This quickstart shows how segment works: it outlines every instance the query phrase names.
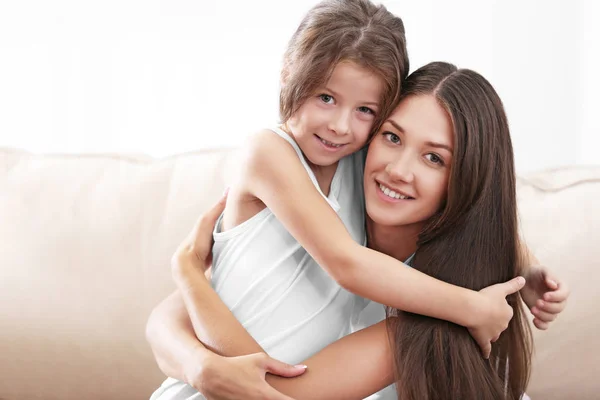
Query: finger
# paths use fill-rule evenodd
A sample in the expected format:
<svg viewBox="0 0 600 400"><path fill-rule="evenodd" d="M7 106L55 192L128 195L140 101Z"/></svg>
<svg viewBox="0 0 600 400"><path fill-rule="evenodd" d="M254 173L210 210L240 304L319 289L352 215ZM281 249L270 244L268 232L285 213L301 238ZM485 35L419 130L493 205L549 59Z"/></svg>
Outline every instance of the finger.
<svg viewBox="0 0 600 400"><path fill-rule="evenodd" d="M536 302L537 303L535 307L540 309L542 311L555 314L558 314L563 311L567 303L563 302L547 302L540 299Z"/></svg>
<svg viewBox="0 0 600 400"><path fill-rule="evenodd" d="M554 278L551 274L547 273L545 277L545 282L547 286L549 289L554 290L558 289L559 286L558 282L555 277Z"/></svg>
<svg viewBox="0 0 600 400"><path fill-rule="evenodd" d="M496 336L494 339L493 338L491 342L494 343L499 339L500 335Z"/></svg>
<svg viewBox="0 0 600 400"><path fill-rule="evenodd" d="M524 277L520 276L514 278L509 281L499 284L501 287L506 296L510 295L517 292L523 288L526 282Z"/></svg>
<svg viewBox="0 0 600 400"><path fill-rule="evenodd" d="M489 359L489 357L491 353L491 343L487 341L483 342L478 342L478 344L482 352L482 354L485 359Z"/></svg>
<svg viewBox="0 0 600 400"><path fill-rule="evenodd" d="M534 325L540 330L547 330L549 326L549 324L540 320L536 318L534 318L533 321Z"/></svg>
<svg viewBox="0 0 600 400"><path fill-rule="evenodd" d="M553 291L546 292L543 296L544 300L551 302L561 302L566 301L570 293L570 291L567 285L563 283L558 283L558 289Z"/></svg>
<svg viewBox="0 0 600 400"><path fill-rule="evenodd" d="M291 365L269 357L265 361L264 367L265 371L270 373L276 375L284 377L294 377L298 376L302 374L306 371L307 367L306 365Z"/></svg>
<svg viewBox="0 0 600 400"><path fill-rule="evenodd" d="M213 207L199 218L197 225L200 230L208 229L208 227L213 228L219 216L221 215L225 208L227 196L228 191L226 191L223 195Z"/></svg>
<svg viewBox="0 0 600 400"><path fill-rule="evenodd" d="M556 314L545 312L534 306L531 310L532 314L539 320L543 322L551 322L555 320L557 316Z"/></svg>

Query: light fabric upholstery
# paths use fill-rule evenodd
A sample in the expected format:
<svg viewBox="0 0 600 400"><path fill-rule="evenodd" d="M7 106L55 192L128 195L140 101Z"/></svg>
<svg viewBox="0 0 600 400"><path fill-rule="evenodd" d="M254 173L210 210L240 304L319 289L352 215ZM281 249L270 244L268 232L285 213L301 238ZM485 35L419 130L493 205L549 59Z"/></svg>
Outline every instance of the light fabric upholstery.
<svg viewBox="0 0 600 400"><path fill-rule="evenodd" d="M210 150L159 159L136 155L36 155L14 149L0 149L0 400L146 399L163 380L144 337L145 322L152 308L174 288L170 275L169 264L172 253L200 214L217 200L226 185L231 164L237 160L230 149ZM518 193L523 234L535 254L570 284L573 293L567 310L548 332L535 332L537 350L532 381L528 392L532 399L599 398L600 343L592 339L600 327L599 294L593 287L600 279L597 267L600 256L600 167L573 167L535 173L519 179Z"/></svg>

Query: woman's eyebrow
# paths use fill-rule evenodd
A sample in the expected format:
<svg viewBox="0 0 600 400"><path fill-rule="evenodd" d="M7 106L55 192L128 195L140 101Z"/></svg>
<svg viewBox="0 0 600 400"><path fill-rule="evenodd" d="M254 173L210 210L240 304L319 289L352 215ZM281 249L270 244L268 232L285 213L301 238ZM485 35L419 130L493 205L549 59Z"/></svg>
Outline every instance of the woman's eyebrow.
<svg viewBox="0 0 600 400"><path fill-rule="evenodd" d="M440 143L438 143L429 141L425 143L428 146L437 148L441 148L446 150L452 154L453 154L453 150L450 146Z"/></svg>
<svg viewBox="0 0 600 400"><path fill-rule="evenodd" d="M453 149L449 146L445 144L434 142L428 141L425 143L427 146L444 149L451 153L453 156ZM394 121L390 119L389 118L386 122L390 123L395 129L404 134L405 130L398 124Z"/></svg>
<svg viewBox="0 0 600 400"><path fill-rule="evenodd" d="M402 133L405 133L404 129L394 121L390 119L389 118L386 122L390 123L393 127Z"/></svg>

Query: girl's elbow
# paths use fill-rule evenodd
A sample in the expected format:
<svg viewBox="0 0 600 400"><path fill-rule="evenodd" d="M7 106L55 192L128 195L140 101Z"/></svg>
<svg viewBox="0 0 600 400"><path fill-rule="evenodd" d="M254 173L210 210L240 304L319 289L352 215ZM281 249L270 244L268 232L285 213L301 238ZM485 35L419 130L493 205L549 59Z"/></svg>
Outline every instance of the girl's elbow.
<svg viewBox="0 0 600 400"><path fill-rule="evenodd" d="M354 284L355 282L354 275L355 266L352 258L347 253L339 252L336 256L329 259L329 266L328 271L330 275L340 286L349 291L353 292Z"/></svg>

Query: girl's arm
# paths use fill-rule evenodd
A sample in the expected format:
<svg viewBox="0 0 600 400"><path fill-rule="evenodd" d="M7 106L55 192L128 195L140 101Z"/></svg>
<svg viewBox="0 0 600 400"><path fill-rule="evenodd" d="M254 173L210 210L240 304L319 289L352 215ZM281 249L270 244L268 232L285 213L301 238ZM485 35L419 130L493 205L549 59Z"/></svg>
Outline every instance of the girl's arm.
<svg viewBox="0 0 600 400"><path fill-rule="evenodd" d="M567 284L542 265L529 249L522 239L520 243L521 254L524 264L524 275L528 281L525 286L521 291L521 296L534 317L533 323L538 329L543 330L548 329L550 325L565 308L570 292Z"/></svg>
<svg viewBox="0 0 600 400"><path fill-rule="evenodd" d="M469 328L486 354L492 340L505 329L512 315L512 308L505 302L505 296L519 290L523 284L515 279L492 291L477 292L449 284L426 275L385 254L364 247L354 241L339 218L314 187L292 146L282 138L268 131L263 131L253 137L250 143L241 181L244 185L243 190L259 199L267 206L317 262L342 286L355 294L398 309L450 321Z"/></svg>
<svg viewBox="0 0 600 400"><path fill-rule="evenodd" d="M202 216L190 234L179 247L173 258L173 276L181 292L175 292L154 309L148 321L146 334L161 370L168 375L184 381L206 394L214 394L221 398L238 398L235 393L243 393L245 398L266 398L279 399L279 393L270 392L264 380L265 372L287 377L296 376L303 371L269 358L260 347L237 320L216 294L202 272L211 254L212 232L215 221L224 208L224 202L223 198L213 208ZM381 324L377 330L370 329L359 335L353 335L351 343L344 339L344 347L337 344L309 360L311 379L302 382L281 380L269 375L276 388L280 387L297 398L362 398L391 383L391 359L385 327ZM348 371L346 366L354 357L367 362L352 364L352 371ZM219 353L234 358L223 358L209 351L207 347ZM344 386L332 385L331 378ZM353 353L362 350L366 355ZM202 345L197 339L204 341L207 346ZM194 316L191 320L188 311Z"/></svg>

